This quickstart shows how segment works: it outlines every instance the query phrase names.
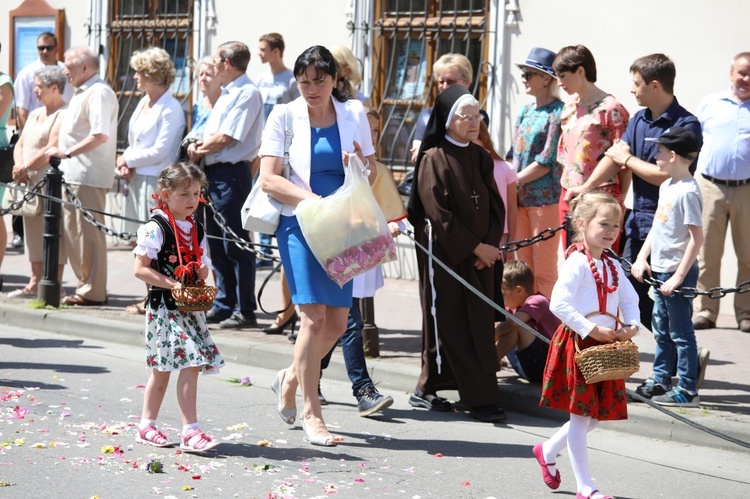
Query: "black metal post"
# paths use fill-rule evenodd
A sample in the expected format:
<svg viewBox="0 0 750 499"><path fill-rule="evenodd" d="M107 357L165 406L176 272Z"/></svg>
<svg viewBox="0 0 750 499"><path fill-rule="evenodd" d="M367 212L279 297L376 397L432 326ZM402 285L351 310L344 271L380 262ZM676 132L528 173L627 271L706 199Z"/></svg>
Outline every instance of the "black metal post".
<svg viewBox="0 0 750 499"><path fill-rule="evenodd" d="M62 205L55 199L62 199L62 184L63 174L59 169L60 159L52 157L50 161L51 168L46 173L47 183L46 187L47 201L44 216L45 224L43 238L43 261L42 278L39 285L38 298L46 305L57 308L60 304L60 290L61 284L58 277L60 237L60 225Z"/></svg>
<svg viewBox="0 0 750 499"><path fill-rule="evenodd" d="M365 355L371 357L379 357L379 330L375 323L374 302L373 297L360 299L360 309L364 326L362 333Z"/></svg>

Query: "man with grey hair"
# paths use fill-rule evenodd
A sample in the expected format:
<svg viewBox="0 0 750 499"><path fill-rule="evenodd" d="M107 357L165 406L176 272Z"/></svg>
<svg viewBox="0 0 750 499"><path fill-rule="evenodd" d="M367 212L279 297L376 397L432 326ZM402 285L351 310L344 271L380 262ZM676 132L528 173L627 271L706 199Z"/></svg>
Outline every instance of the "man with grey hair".
<svg viewBox="0 0 750 499"><path fill-rule="evenodd" d="M734 57L730 73L730 89L710 95L703 99L696 113L701 124L703 136L703 145L698 159L697 178L704 202L702 221L704 232L704 243L700 250L698 287L701 291L720 286L720 272L727 226L731 223L732 237L738 266L737 284L750 280L750 175L750 71L750 52L742 52ZM695 310L698 314L693 322L695 329L714 329L719 311L719 301L702 295L696 298ZM735 316L741 331L750 333L750 294L737 293L734 298Z"/></svg>
<svg viewBox="0 0 750 499"><path fill-rule="evenodd" d="M55 35L50 32L42 32L37 39L37 49L39 58L22 69L18 74L14 82L14 88L18 117L17 121L19 129L22 129L30 112L41 106L40 102L33 91L35 74L39 70L45 67L54 66L64 69L63 63L57 60L58 43ZM73 87L68 87L65 91L60 87L64 102L68 104L73 94Z"/></svg>
<svg viewBox="0 0 750 499"><path fill-rule="evenodd" d="M209 195L214 209L222 214L228 226L237 234L247 236L247 231L243 229L240 215L242 206L252 187L252 176L251 165L257 157L261 142L263 125L263 100L260 92L245 73L250 59L250 51L243 42L227 42L217 48L213 59L216 77L222 82L222 93L213 108L206 124L202 141L195 142L188 147L188 158L197 164L203 157L209 188ZM208 235L217 237L209 239L209 245L219 290L212 309L206 315L208 323L219 323L220 328L242 328L257 327L255 289L255 255L236 246L212 217L208 216L206 220L206 231ZM239 304L239 313L234 313L235 304Z"/></svg>
<svg viewBox="0 0 750 499"><path fill-rule="evenodd" d="M47 158L56 157L62 160L61 167L65 181L84 207L88 208L98 222L103 223L107 192L113 184L116 155L118 103L116 95L106 82L99 77L99 60L97 54L88 47L74 47L65 52L65 73L69 81L76 89L65 114L60 128L58 146L49 148L46 152ZM70 264L78 280L75 293L64 298L62 302L68 305L88 306L105 304L107 300L107 264L106 241L104 233L86 221L82 212L69 205L63 205L64 223L63 240Z"/></svg>

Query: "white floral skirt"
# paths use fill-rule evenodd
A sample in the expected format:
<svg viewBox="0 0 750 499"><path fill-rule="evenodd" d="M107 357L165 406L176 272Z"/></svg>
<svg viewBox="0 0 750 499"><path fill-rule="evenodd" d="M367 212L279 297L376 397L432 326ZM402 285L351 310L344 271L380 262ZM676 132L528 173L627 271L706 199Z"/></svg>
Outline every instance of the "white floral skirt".
<svg viewBox="0 0 750 499"><path fill-rule="evenodd" d="M168 310L163 303L155 310L148 307L146 314L146 356L147 366L162 371L175 371L190 367L201 367L201 371L205 374L216 374L225 363L210 335L204 312L181 312L177 310Z"/></svg>

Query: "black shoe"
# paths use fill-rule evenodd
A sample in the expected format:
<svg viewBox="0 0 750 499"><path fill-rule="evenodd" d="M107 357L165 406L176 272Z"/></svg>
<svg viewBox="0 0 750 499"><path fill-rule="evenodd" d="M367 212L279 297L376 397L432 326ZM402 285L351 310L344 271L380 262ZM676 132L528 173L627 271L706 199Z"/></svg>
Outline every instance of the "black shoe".
<svg viewBox="0 0 750 499"><path fill-rule="evenodd" d="M296 327L296 324L299 319L299 317L295 311L293 315L282 324L276 327L272 326L263 328L262 331L267 334L283 334L287 326L291 324L291 333L293 334Z"/></svg>
<svg viewBox="0 0 750 499"><path fill-rule="evenodd" d="M240 313L236 313L230 317L218 323L221 329L232 329L251 328L255 328L258 326L257 321L255 317L251 317L247 318Z"/></svg>
<svg viewBox="0 0 750 499"><path fill-rule="evenodd" d="M208 324L217 324L231 317L232 313L226 314L217 313L213 310L206 311L206 319Z"/></svg>
<svg viewBox="0 0 750 499"><path fill-rule="evenodd" d="M469 411L470 416L475 419L483 422L494 423L507 421L507 416L504 410L498 406L488 406L484 407L478 407L470 408Z"/></svg>
<svg viewBox="0 0 750 499"><path fill-rule="evenodd" d="M384 396L378 392L374 385L369 385L359 390L357 397L358 401L358 415L362 417L366 417L390 407L393 403L393 398L389 396Z"/></svg>
<svg viewBox="0 0 750 499"><path fill-rule="evenodd" d="M297 337L297 333L292 332L292 333L287 336L288 340L293 344L297 343L296 342Z"/></svg>
<svg viewBox="0 0 750 499"><path fill-rule="evenodd" d="M649 399L651 399L656 396L660 396L666 394L670 389L661 384L655 382L654 378L649 378L636 388L635 392L642 397Z"/></svg>
<svg viewBox="0 0 750 499"><path fill-rule="evenodd" d="M434 394L414 393L410 395L409 403L412 407L423 408L434 411L442 412L446 412L450 411L452 407L450 402L447 400Z"/></svg>

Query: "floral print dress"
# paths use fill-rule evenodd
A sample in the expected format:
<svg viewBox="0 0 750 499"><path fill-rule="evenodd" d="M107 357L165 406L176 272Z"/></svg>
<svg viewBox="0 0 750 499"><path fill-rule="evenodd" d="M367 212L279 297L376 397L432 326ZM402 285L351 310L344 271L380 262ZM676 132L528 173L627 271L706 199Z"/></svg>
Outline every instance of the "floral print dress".
<svg viewBox="0 0 750 499"><path fill-rule="evenodd" d="M147 367L166 372L176 371L189 367L200 367L203 374L216 374L225 363L210 335L204 312L181 312L174 307L173 302L158 290L152 289L147 300L145 335ZM174 238L166 218L161 210L154 210L152 219L138 229L136 246L132 253L149 257L160 266L159 271L172 277L174 270L179 264ZM188 232L191 227L190 221L176 220L178 230ZM204 237L200 245L206 255L206 243ZM205 255L201 260L210 267L210 260Z"/></svg>

